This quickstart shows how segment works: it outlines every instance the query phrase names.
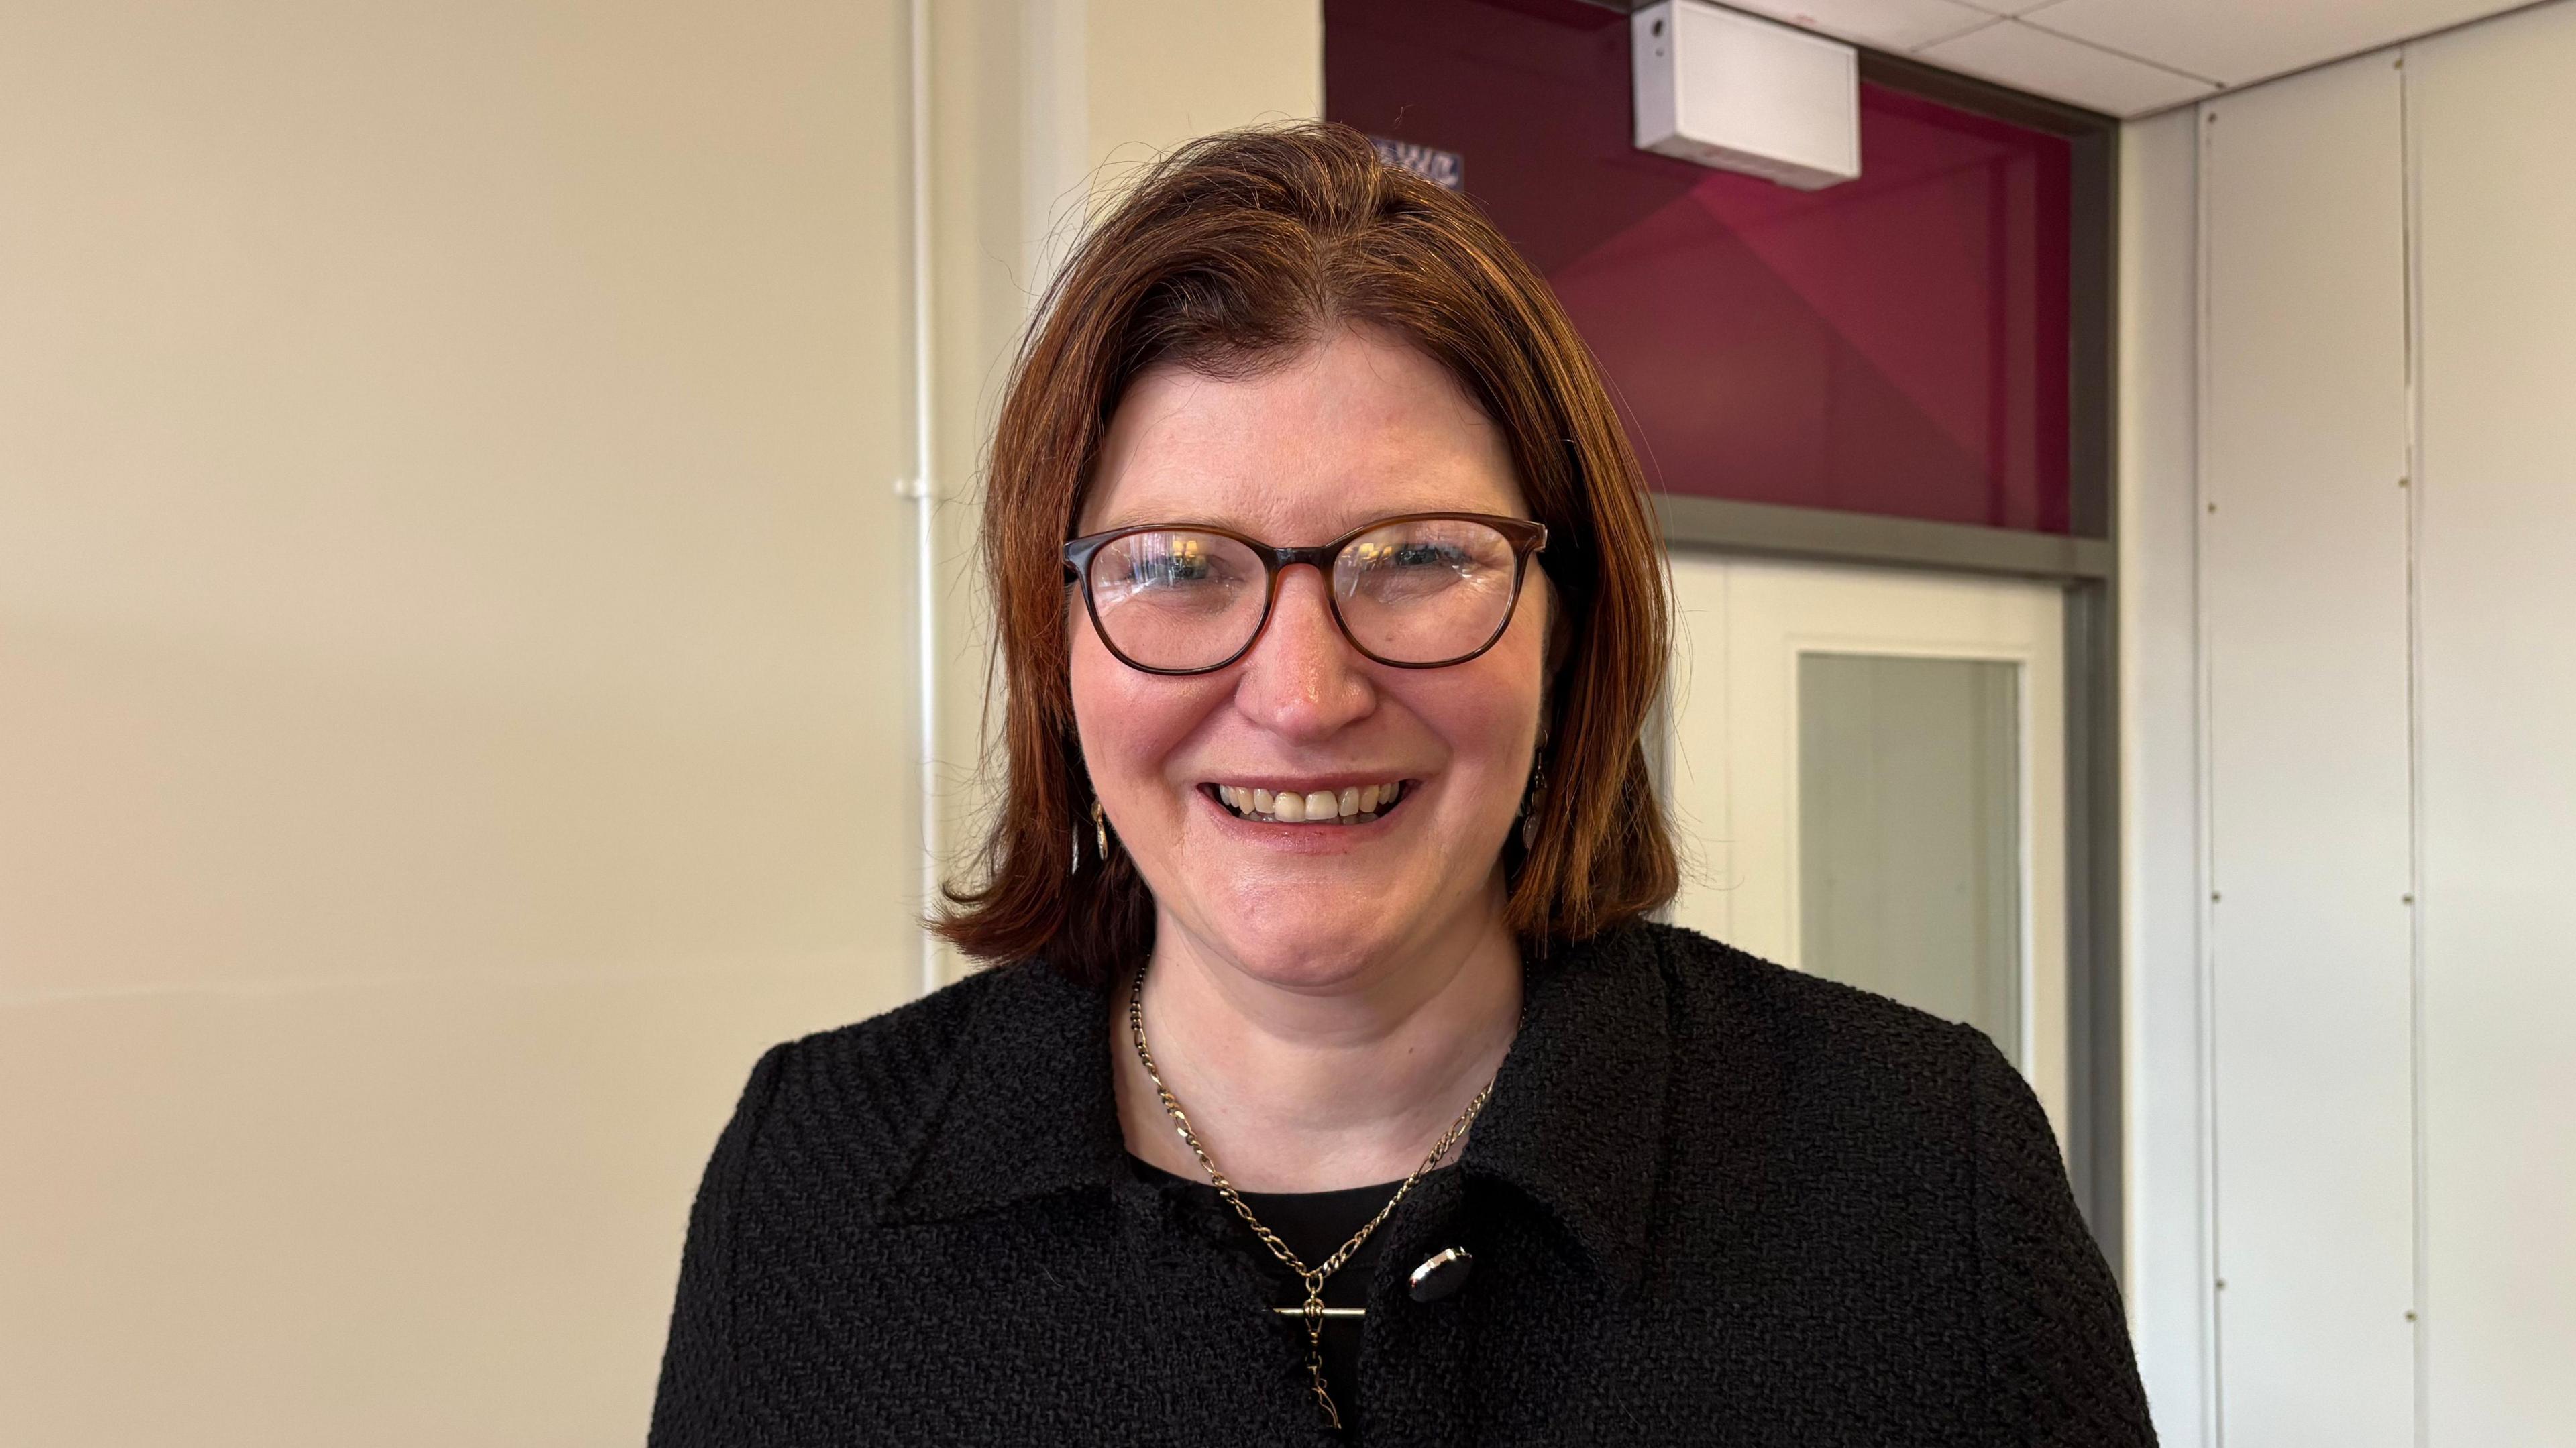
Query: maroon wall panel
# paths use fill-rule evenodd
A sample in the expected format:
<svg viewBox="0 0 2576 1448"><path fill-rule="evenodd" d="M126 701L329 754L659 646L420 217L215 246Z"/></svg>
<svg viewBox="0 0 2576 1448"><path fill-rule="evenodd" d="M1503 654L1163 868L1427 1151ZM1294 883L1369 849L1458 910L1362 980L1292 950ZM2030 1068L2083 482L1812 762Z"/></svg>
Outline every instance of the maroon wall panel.
<svg viewBox="0 0 2576 1448"><path fill-rule="evenodd" d="M1655 485L1673 492L2049 532L2068 531L2071 158L2066 140L1868 84L1861 89L1862 178L1812 194L1639 151L1632 146L1627 19L1576 0L1325 0L1326 115L1372 134L1461 154L1465 186L1554 286L1609 375Z"/></svg>

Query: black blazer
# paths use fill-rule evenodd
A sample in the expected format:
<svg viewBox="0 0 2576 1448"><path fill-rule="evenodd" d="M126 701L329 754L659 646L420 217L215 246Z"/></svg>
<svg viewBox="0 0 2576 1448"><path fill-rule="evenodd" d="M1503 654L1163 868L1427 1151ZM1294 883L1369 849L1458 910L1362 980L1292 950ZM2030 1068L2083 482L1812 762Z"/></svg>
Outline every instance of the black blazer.
<svg viewBox="0 0 2576 1448"><path fill-rule="evenodd" d="M2049 1126L2021 1078L1981 1034L1671 927L1636 924L1530 964L1527 1018L1455 1170L1428 1176L1384 1224L1349 1422L1374 1444L2143 1444L2153 1440L2116 1287L2077 1213ZM1111 998L1031 963L989 970L869 1021L774 1048L761 1059L712 1159L693 1212L651 1432L654 1448L877 1443L1328 1444L1305 1372L1303 1324L1275 1314L1252 1262L1128 1166L1113 1101ZM1474 1274L1454 1297L1417 1304L1402 1282L1410 1265L1451 1244L1473 1252Z"/></svg>

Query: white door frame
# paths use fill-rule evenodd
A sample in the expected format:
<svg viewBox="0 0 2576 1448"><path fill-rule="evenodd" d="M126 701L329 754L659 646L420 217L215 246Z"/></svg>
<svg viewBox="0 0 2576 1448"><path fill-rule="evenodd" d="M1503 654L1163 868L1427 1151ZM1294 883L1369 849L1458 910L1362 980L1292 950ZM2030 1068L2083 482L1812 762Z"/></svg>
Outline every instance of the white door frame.
<svg viewBox="0 0 2576 1448"><path fill-rule="evenodd" d="M2054 584L1926 572L1676 554L1676 668L1668 694L1666 789L1692 870L1672 918L1792 968L1799 967L1798 668L1805 655L1838 653L2008 662L2017 667L2020 1002L2016 1056L2065 1146L2069 1133L2067 768L2064 593ZM1735 761L1779 760L1777 769L1737 770Z"/></svg>

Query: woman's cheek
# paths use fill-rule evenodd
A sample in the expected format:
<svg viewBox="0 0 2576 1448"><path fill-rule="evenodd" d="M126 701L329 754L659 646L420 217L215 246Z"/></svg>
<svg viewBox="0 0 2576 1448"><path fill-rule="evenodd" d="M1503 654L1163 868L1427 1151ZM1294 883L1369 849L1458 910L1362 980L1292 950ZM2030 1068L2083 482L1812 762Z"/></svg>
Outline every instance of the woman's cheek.
<svg viewBox="0 0 2576 1448"><path fill-rule="evenodd" d="M1139 854L1158 855L1186 814L1187 782L1166 777L1170 757L1194 734L1217 696L1204 681L1146 675L1107 659L1087 659L1078 652L1072 669L1073 699L1085 760L1104 805Z"/></svg>

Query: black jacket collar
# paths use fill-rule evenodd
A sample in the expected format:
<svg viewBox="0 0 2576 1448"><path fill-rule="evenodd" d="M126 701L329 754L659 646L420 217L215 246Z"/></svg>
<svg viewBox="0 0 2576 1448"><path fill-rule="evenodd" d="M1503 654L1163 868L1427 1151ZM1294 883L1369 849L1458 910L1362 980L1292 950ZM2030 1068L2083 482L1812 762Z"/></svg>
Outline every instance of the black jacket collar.
<svg viewBox="0 0 2576 1448"><path fill-rule="evenodd" d="M1635 1283L1642 1267L1650 1201L1661 1167L1671 1026L1657 952L1646 932L1623 929L1557 952L1526 967L1528 1020L1508 1055L1460 1162L1466 1173L1507 1182L1555 1215L1603 1275L1624 1287ZM924 1222L987 1211L1059 1192L1107 1187L1124 1169L1108 1051L1112 1049L1109 990L1075 986L1038 961L997 968L957 1050L944 1106L931 1114L909 1165L877 1207L880 1222Z"/></svg>

